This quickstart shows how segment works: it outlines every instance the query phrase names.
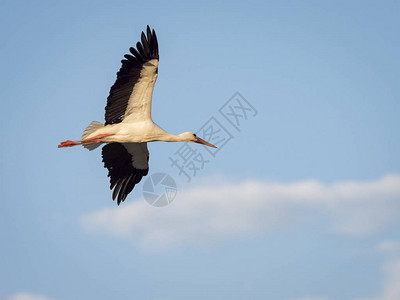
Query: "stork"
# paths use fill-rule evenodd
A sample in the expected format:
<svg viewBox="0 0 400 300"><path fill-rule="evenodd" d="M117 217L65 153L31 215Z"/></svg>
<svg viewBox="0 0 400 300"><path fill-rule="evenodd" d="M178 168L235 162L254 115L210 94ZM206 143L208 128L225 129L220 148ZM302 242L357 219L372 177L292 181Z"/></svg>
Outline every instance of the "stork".
<svg viewBox="0 0 400 300"><path fill-rule="evenodd" d="M59 148L81 145L89 150L93 150L102 144L106 143L102 150L102 156L105 168L107 168L110 179L110 190L114 189L112 196L113 200L117 199L118 205L125 200L127 196L141 179L148 174L149 166L148 167L149 154L146 142L158 141L171 142L193 142L216 148L215 146L205 141L192 132L185 132L175 136L165 131L152 121L151 115L152 93L158 74L159 52L156 34L148 25L146 34L142 31L141 42L137 42L136 49L132 47L129 49L131 54L126 54L114 84L110 90L105 109L105 124L94 121L84 130L81 140L73 141L68 140L60 143Z"/></svg>

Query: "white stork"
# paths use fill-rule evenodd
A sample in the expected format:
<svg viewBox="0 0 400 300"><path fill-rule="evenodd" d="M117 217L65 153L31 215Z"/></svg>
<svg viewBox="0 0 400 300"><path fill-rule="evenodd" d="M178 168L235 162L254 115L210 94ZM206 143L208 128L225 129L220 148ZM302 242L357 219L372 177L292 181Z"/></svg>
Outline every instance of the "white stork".
<svg viewBox="0 0 400 300"><path fill-rule="evenodd" d="M185 132L178 135L169 134L152 121L151 112L152 92L158 75L159 52L157 38L153 28L152 32L147 25L147 36L142 31L141 42L136 43L136 49L132 47L129 49L132 55L127 54L122 61L122 66L117 74L117 78L110 90L105 109L105 124L94 121L84 130L81 140L75 141L68 140L61 143L58 148L82 145L91 151L103 143L107 143L102 150L102 154L104 165L109 171L110 183L110 189L114 189L112 197L114 201L118 194L117 202L118 206L123 201L141 179L148 174L148 165L149 153L147 147L147 142L155 141L178 142L191 142L200 143L212 147L216 147L198 137L192 132Z"/></svg>

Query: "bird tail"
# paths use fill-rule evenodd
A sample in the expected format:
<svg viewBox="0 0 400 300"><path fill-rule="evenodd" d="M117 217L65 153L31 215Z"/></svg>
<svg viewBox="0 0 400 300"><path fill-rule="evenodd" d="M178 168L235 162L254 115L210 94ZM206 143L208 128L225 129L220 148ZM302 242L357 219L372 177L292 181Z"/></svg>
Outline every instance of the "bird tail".
<svg viewBox="0 0 400 300"><path fill-rule="evenodd" d="M102 122L92 121L89 125L84 131L82 135L82 140L86 139L86 138L97 130L105 126L104 125ZM90 143L88 144L83 144L84 147L90 151L94 150L95 149L103 143Z"/></svg>

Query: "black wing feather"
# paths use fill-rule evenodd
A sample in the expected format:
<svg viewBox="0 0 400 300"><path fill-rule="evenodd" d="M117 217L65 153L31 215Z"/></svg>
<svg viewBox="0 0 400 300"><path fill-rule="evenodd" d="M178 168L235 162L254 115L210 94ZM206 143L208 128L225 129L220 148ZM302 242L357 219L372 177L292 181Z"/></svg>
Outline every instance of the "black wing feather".
<svg viewBox="0 0 400 300"><path fill-rule="evenodd" d="M136 47L142 57L145 56L145 51L142 44L139 42L137 42Z"/></svg>
<svg viewBox="0 0 400 300"><path fill-rule="evenodd" d="M144 51L144 53L149 53L150 51L149 42L148 42L144 33L145 32L142 32L141 37L142 44Z"/></svg>
<svg viewBox="0 0 400 300"><path fill-rule="evenodd" d="M149 26L147 26L147 31L146 29L147 33L147 40L150 41L151 41L151 35L152 37L151 31ZM154 33L154 28L153 31Z"/></svg>
<svg viewBox="0 0 400 300"><path fill-rule="evenodd" d="M159 55L157 38L154 29L151 31L149 26L147 26L147 38L142 31L141 40L142 43L138 42L136 45L137 49L131 48L129 49L132 55L125 55L125 59L121 61L122 65L117 75L117 79L111 88L110 93L107 99L107 104L105 108L105 125L118 123L123 120L130 96L135 85L139 79L143 64L152 59L159 59Z"/></svg>
<svg viewBox="0 0 400 300"><path fill-rule="evenodd" d="M133 159L132 154L127 151L123 144L119 143L110 143L103 147L102 152L102 156L104 164L104 167L108 169L108 177L110 177L110 190L114 189L112 196L113 200L117 199L117 203L118 205L125 200L128 194L132 191L136 184L140 182L142 178L148 174L149 169L140 169L136 168L132 165Z"/></svg>

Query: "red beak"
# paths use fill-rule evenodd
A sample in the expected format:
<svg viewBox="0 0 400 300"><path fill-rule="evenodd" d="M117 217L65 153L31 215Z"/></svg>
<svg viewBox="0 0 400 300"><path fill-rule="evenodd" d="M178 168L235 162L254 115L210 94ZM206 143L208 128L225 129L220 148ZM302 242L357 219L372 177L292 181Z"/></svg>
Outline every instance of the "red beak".
<svg viewBox="0 0 400 300"><path fill-rule="evenodd" d="M197 136L197 140L194 142L198 143L203 144L207 146L214 147L212 148L217 148L217 147L209 143L198 137Z"/></svg>

